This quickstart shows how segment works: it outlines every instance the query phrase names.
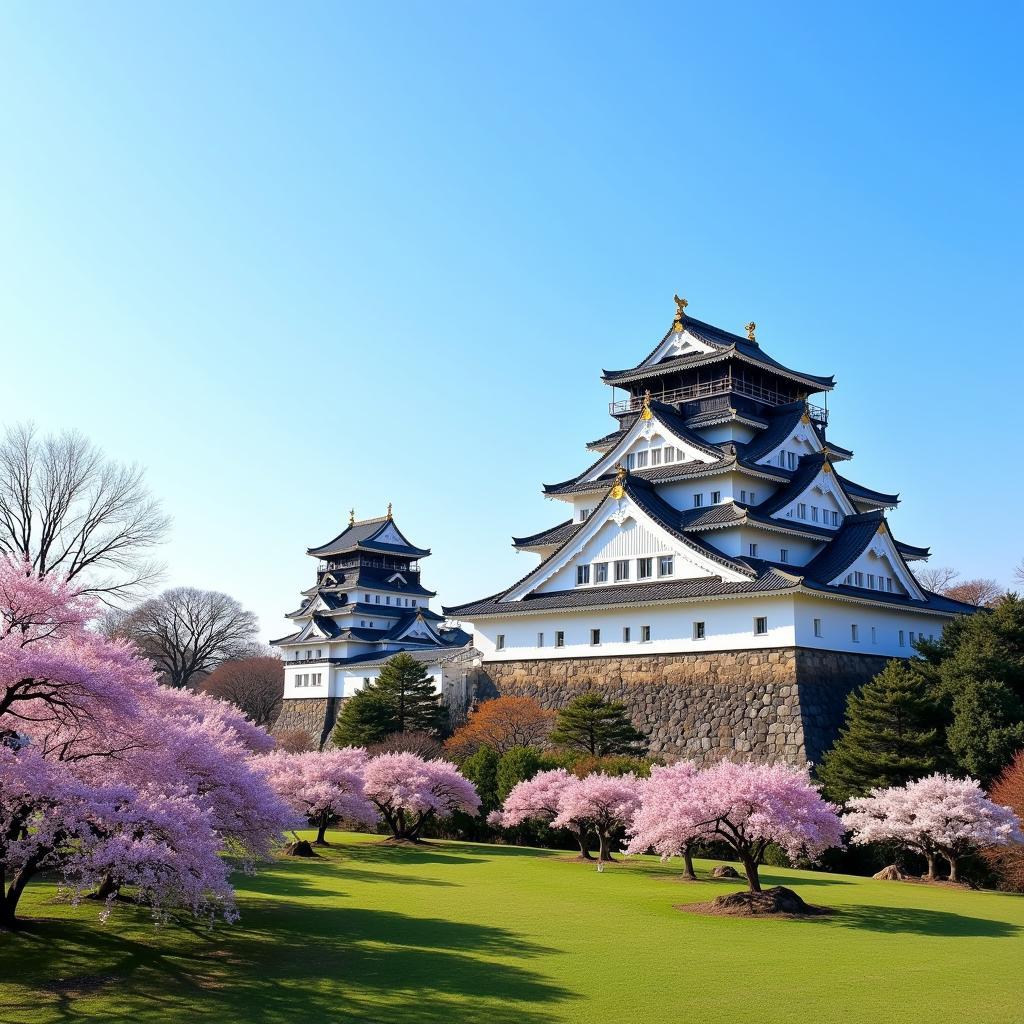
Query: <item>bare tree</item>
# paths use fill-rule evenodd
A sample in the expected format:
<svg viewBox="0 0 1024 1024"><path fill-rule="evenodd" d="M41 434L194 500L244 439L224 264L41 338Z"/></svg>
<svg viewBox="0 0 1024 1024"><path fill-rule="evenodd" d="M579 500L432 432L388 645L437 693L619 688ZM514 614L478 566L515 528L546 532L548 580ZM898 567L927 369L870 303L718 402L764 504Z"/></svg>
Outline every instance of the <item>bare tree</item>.
<svg viewBox="0 0 1024 1024"><path fill-rule="evenodd" d="M165 684L177 687L195 686L219 665L229 659L248 656L253 649L258 626L256 616L244 609L237 600L223 593L179 586L168 590L126 611L110 612L102 625L107 633L133 641L143 655L150 658Z"/></svg>
<svg viewBox="0 0 1024 1024"><path fill-rule="evenodd" d="M976 578L963 581L955 585L946 588L944 595L952 599L980 607L993 607L1002 599L1005 593L1003 589L996 580L987 578Z"/></svg>
<svg viewBox="0 0 1024 1024"><path fill-rule="evenodd" d="M918 581L924 589L935 593L944 594L959 576L959 572L951 567L924 567L914 573Z"/></svg>
<svg viewBox="0 0 1024 1024"><path fill-rule="evenodd" d="M284 664L279 658L271 656L259 656L226 661L221 664L206 678L201 687L203 691L237 706L256 724L269 729L277 718L281 708L284 684Z"/></svg>
<svg viewBox="0 0 1024 1024"><path fill-rule="evenodd" d="M1018 583L1024 584L1024 558L1018 564L1014 571L1014 578Z"/></svg>
<svg viewBox="0 0 1024 1024"><path fill-rule="evenodd" d="M9 427L0 441L0 554L27 562L40 576L59 571L85 592L95 594L107 603L116 603L158 580L163 568L149 558L154 548L164 539L170 522L146 486L142 469L107 459L99 449L76 431L42 437L30 423Z"/></svg>
<svg viewBox="0 0 1024 1024"><path fill-rule="evenodd" d="M317 749L317 743L309 732L300 728L280 730L274 733L278 749L291 753L300 753L313 751Z"/></svg>

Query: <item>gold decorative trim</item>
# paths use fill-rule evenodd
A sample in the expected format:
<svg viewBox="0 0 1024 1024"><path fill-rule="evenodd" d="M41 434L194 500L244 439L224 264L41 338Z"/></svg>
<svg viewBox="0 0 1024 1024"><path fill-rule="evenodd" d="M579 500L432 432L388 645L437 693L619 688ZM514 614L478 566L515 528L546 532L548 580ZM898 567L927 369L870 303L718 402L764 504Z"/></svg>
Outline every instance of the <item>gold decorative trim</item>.
<svg viewBox="0 0 1024 1024"><path fill-rule="evenodd" d="M685 316L685 310L688 305L688 301L684 298L680 298L676 293L673 298L676 305L676 312L672 329L676 333L680 333L684 330L683 323Z"/></svg>
<svg viewBox="0 0 1024 1024"><path fill-rule="evenodd" d="M393 518L392 508L392 504L393 503L389 502L387 508L387 516L386 516L389 520Z"/></svg>
<svg viewBox="0 0 1024 1024"><path fill-rule="evenodd" d="M642 407L641 420L648 421L653 418L653 414L650 408L651 394L649 389L644 392Z"/></svg>
<svg viewBox="0 0 1024 1024"><path fill-rule="evenodd" d="M746 329L748 340L756 344L756 339L755 334L757 324L752 321L746 324L744 329Z"/></svg>
<svg viewBox="0 0 1024 1024"><path fill-rule="evenodd" d="M354 526L356 521L355 516L355 511L352 507L349 514L349 527Z"/></svg>
<svg viewBox="0 0 1024 1024"><path fill-rule="evenodd" d="M617 473L611 489L610 494L613 500L620 500L625 496L624 483L626 476L626 468L619 462L616 467Z"/></svg>

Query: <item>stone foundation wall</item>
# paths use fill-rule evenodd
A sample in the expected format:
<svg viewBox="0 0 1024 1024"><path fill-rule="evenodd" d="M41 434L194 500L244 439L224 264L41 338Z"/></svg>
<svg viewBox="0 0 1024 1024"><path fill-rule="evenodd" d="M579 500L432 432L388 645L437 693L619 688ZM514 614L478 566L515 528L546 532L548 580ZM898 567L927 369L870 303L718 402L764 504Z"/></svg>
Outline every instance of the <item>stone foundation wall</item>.
<svg viewBox="0 0 1024 1024"><path fill-rule="evenodd" d="M762 759L817 763L831 745L842 722L848 693L880 671L887 659L876 656L819 651L799 647L728 652L488 662L473 672L470 681L476 701L503 695L531 696L547 709L558 709L581 692L593 689L625 704L635 725L650 736L650 752L709 761L724 754L740 753Z"/></svg>
<svg viewBox="0 0 1024 1024"><path fill-rule="evenodd" d="M308 698L287 698L282 703L282 710L274 726L274 732L282 732L288 730L303 730L310 734L314 742L322 746L328 739L336 718L339 704L337 698L312 697Z"/></svg>

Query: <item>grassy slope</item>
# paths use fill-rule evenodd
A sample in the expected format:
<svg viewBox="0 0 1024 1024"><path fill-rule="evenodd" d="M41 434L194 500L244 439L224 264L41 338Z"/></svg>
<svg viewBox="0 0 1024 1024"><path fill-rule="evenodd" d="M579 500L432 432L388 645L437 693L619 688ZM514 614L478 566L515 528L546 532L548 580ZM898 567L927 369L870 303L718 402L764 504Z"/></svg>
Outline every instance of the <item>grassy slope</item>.
<svg viewBox="0 0 1024 1024"><path fill-rule="evenodd" d="M837 907L841 914L805 922L700 917L673 910L673 904L700 901L737 886L728 882L679 883L671 870L649 858L600 872L543 851L441 842L421 850L383 847L375 837L347 836L322 861L280 861L253 879L241 879L242 923L211 932L175 927L154 931L142 911L122 907L105 929L97 923L95 905L75 909L47 902L53 891L39 886L25 897L25 913L41 919L26 935L0 935L0 1019L27 1023L95 1020L194 1024L198 1017L225 1022L387 1021L432 1024L521 1024L606 1021L610 1024L814 1020L817 1024L925 1020L929 1022L1020 1022L1024 995L1024 898L765 868L765 882L792 884L811 902Z"/></svg>

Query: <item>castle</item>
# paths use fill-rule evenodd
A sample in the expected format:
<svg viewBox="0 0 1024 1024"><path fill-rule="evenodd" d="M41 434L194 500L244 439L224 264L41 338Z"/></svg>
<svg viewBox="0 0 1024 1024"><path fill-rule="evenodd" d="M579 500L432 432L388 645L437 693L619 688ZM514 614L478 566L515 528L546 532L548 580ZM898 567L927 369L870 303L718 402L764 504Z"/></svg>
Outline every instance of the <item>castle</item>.
<svg viewBox="0 0 1024 1024"><path fill-rule="evenodd" d="M444 609L449 617L471 624L481 660L471 679L477 696L531 695L547 707L560 707L576 693L591 687L626 703L636 724L650 735L653 752L706 758L735 753L794 761L819 760L839 729L849 691L881 670L888 659L911 657L918 637L935 637L949 618L975 609L922 589L909 566L930 552L894 537L886 516L899 497L861 484L847 474L853 451L827 438L827 398L835 379L788 368L761 349L751 322L744 337L692 318L677 295L675 319L667 333L638 365L602 374L613 392L609 410L616 428L587 446L597 458L575 477L544 487L544 496L566 503L569 517L538 534L513 539L516 548L539 556L539 564L499 594Z"/></svg>

